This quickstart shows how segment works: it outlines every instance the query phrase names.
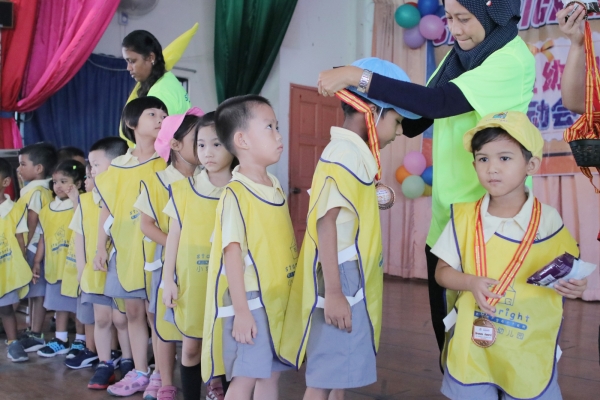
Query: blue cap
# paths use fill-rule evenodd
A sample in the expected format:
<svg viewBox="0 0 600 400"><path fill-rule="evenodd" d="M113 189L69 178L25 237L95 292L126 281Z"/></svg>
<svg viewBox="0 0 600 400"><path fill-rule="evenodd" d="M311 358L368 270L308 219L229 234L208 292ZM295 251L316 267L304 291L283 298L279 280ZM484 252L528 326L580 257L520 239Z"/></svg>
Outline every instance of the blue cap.
<svg viewBox="0 0 600 400"><path fill-rule="evenodd" d="M350 65L369 70L383 76L401 81L410 82L408 75L398 66L390 62L374 57L357 60ZM392 108L400 115L409 119L419 119L421 117L413 113L383 101L373 99L358 91L355 86L349 86L347 89L356 94L366 99L380 108Z"/></svg>

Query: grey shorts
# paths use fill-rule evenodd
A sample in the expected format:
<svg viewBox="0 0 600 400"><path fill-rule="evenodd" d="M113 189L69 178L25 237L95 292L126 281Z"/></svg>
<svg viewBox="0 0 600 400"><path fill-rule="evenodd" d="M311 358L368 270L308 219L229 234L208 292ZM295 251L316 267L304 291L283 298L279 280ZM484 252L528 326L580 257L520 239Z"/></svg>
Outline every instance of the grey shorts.
<svg viewBox="0 0 600 400"><path fill-rule="evenodd" d="M129 292L124 289L119 280L117 271L116 266L116 253L112 255L112 256L108 264L108 269L104 291L104 295L111 298L134 299L134 298L147 299L146 293L146 289L140 289Z"/></svg>
<svg viewBox="0 0 600 400"><path fill-rule="evenodd" d="M153 271L152 272L151 284L150 291L150 298L148 299L149 303L148 308L148 312L152 314L156 313L157 298L158 290L162 276L162 267Z"/></svg>
<svg viewBox="0 0 600 400"><path fill-rule="evenodd" d="M352 307L352 332L350 333L325 323L324 312L323 308L316 308L313 314L310 333L307 345L306 385L313 388L332 389L341 389L362 387L377 382L376 360L370 323L365 302L361 301ZM350 261L339 265L339 271L343 294L347 296L354 296L362 287L358 261ZM324 296L324 282L321 272L318 276L319 295Z"/></svg>
<svg viewBox="0 0 600 400"><path fill-rule="evenodd" d="M41 268L40 277L35 285L32 280L29 284L29 291L26 298L43 297L45 296L46 289L45 270L45 264L43 260L42 261L40 267ZM32 270L35 256L35 254L27 248L26 255L27 261Z"/></svg>
<svg viewBox="0 0 600 400"><path fill-rule="evenodd" d="M500 399L505 400L519 400L505 393L500 389L490 384L472 385L467 386L460 383L450 376L446 369L443 379L441 391L448 398L454 400L498 400L500 394ZM562 400L562 394L557 379L557 367L555 366L552 378L547 388L540 396L536 397L536 400Z"/></svg>
<svg viewBox="0 0 600 400"><path fill-rule="evenodd" d="M0 297L0 307L11 305L18 303L19 303L20 300L19 295L19 289L6 293L4 296Z"/></svg>
<svg viewBox="0 0 600 400"><path fill-rule="evenodd" d="M231 317L223 318L223 360L226 372L226 377L228 381L237 376L261 379L266 379L271 377L272 372L278 372L292 369L292 367L286 365L279 361L273 351L269 326L266 312L264 308L260 308L251 311L257 327L257 337L253 339L254 345L242 344L235 341L231 334L233 327L233 321L235 317ZM259 292L246 292L247 299L250 300L259 296ZM226 292L224 305L232 305Z"/></svg>
<svg viewBox="0 0 600 400"><path fill-rule="evenodd" d="M77 299L77 311L76 316L77 320L83 324L87 325L91 325L95 323L94 314L93 303L87 302L83 302L81 295Z"/></svg>
<svg viewBox="0 0 600 400"><path fill-rule="evenodd" d="M60 281L55 284L46 283L46 293L43 306L46 310L59 311L64 311L76 313L77 311L77 298L73 298L65 296L61 294L61 283Z"/></svg>

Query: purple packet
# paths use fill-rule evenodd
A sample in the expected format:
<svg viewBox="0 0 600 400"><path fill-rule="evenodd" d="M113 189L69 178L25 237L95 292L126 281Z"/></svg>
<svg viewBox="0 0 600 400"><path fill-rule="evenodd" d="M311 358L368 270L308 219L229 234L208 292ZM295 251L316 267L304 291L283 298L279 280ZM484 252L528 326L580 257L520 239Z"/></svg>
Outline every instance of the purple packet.
<svg viewBox="0 0 600 400"><path fill-rule="evenodd" d="M572 269L575 259L575 257L568 253L564 253L563 255L557 257L551 262L539 270L527 279L527 283L539 286L547 286L557 281L570 273Z"/></svg>

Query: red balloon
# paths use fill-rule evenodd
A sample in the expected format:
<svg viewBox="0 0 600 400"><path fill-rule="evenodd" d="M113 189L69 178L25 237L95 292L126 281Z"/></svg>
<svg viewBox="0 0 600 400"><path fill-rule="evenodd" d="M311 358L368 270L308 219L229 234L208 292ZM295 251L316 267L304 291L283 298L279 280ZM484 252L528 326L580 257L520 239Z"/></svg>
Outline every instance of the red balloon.
<svg viewBox="0 0 600 400"><path fill-rule="evenodd" d="M405 3L413 6L416 8L418 8L418 6L417 2L412 2L413 1Z"/></svg>

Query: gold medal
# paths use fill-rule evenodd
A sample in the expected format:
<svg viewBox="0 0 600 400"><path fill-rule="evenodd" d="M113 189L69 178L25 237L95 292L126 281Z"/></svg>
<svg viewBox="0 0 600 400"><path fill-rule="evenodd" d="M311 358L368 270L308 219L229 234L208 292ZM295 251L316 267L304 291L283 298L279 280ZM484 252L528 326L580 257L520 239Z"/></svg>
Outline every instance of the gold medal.
<svg viewBox="0 0 600 400"><path fill-rule="evenodd" d="M484 348L491 347L495 343L497 335L497 331L495 326L492 321L491 321L486 317L488 316L484 316L476 319L473 323L472 339L473 343L479 347Z"/></svg>
<svg viewBox="0 0 600 400"><path fill-rule="evenodd" d="M377 182L376 187L376 191L379 208L381 210L385 210L390 209L394 205L395 201L395 193L392 188L380 182Z"/></svg>

